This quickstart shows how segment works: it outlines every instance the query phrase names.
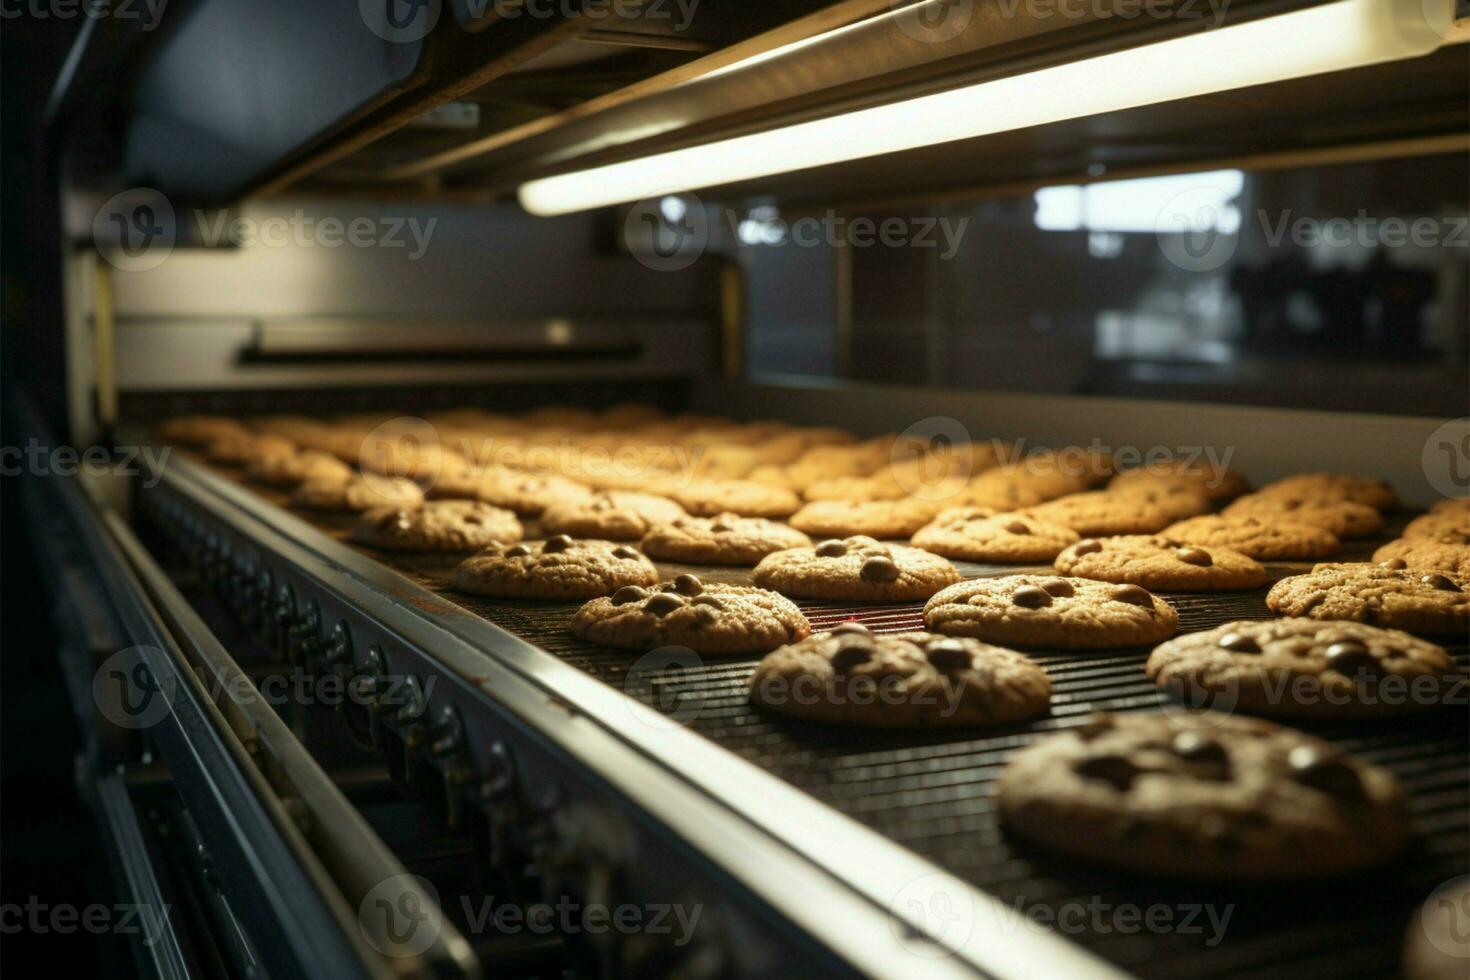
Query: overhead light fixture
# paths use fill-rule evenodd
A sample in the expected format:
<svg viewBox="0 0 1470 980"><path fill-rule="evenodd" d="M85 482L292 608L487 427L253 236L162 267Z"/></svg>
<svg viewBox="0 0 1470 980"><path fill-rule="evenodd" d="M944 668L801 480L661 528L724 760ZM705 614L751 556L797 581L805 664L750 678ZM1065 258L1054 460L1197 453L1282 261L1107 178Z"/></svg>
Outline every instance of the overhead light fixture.
<svg viewBox="0 0 1470 980"><path fill-rule="evenodd" d="M536 215L556 215L707 187L1218 92L1426 55L1441 45L1450 28L1452 0L1340 0L1326 4L950 90L765 131L530 181L519 187L521 205Z"/></svg>

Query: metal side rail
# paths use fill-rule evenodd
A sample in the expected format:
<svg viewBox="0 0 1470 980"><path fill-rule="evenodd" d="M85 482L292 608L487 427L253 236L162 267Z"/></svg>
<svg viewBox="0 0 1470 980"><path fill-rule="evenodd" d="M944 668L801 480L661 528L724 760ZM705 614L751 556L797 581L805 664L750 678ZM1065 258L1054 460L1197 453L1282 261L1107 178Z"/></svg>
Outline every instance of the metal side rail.
<svg viewBox="0 0 1470 980"><path fill-rule="evenodd" d="M563 848L582 855L583 873L619 880L631 894L669 899L669 882L701 868L705 884L733 885L752 915L767 922L767 932L721 928L716 955L742 975L807 972L834 953L854 971L881 976L944 975L1121 977L1113 966L1058 936L1017 928L1013 909L629 697L321 533L317 529L189 461L174 459L139 494L140 509L185 546L213 579L234 582L241 615L308 639L318 657L356 682L379 687L387 677L401 680L408 693L386 711L375 705L374 718L413 747L446 746L448 759L426 752L427 764L490 798L508 779L553 826L580 827L579 839ZM591 838L608 836L607 800L626 817L637 848L593 844ZM814 946L829 952L802 970ZM768 950L769 936L782 934L788 945ZM657 854L662 873L648 866Z"/></svg>

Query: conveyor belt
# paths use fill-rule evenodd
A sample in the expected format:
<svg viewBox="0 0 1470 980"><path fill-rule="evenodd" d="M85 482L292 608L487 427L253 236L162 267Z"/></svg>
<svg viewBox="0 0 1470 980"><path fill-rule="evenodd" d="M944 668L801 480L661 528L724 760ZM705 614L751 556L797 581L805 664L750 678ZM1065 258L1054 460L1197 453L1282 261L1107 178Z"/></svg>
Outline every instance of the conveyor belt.
<svg viewBox="0 0 1470 980"><path fill-rule="evenodd" d="M1046 732L1070 725L1095 711L1156 710L1163 699L1142 674L1148 648L1061 654L1032 651L1051 675L1054 691L1051 715L1029 724L982 732L879 733L814 725L757 712L747 702L744 685L758 657L712 659L693 667L629 676L639 655L583 643L564 628L577 604L489 599L459 594L450 587L457 556L402 556L368 552L420 583L604 682L667 712L676 708L691 729L983 889L1015 911L1014 930L1039 928L1026 917L1066 918L1062 932L1122 967L1144 976L1256 977L1389 976L1397 971L1404 930L1418 904L1441 883L1470 871L1470 738L1464 702L1405 721L1301 726L1398 775L1410 794L1417 844L1388 871L1314 886L1256 888L1167 883L1089 869L1033 851L1002 834L991 798L991 783L1010 754ZM1180 611L1182 631L1203 630L1235 618L1270 618L1263 591L1166 596ZM883 632L922 628L921 604L865 605L802 602L815 630L852 618ZM715 581L748 582L748 570L665 565L666 576L689 570ZM1139 918L1156 905L1181 928L1149 930ZM961 565L967 576L1015 571L1010 567ZM345 521L317 519L318 527L340 539ZM1364 559L1376 543L1357 542L1344 560ZM1470 648L1451 648L1462 668L1470 664ZM1277 578L1305 567L1272 566Z"/></svg>

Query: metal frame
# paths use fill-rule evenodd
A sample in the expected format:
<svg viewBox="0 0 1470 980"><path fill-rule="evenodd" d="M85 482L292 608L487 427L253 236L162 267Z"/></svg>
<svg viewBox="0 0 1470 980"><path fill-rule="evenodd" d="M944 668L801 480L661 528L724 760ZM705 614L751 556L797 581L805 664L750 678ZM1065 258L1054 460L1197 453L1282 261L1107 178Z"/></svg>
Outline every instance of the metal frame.
<svg viewBox="0 0 1470 980"><path fill-rule="evenodd" d="M602 803L579 797L605 827L617 820L605 811L609 795L638 836L640 861L612 868L633 893L667 901L671 859L683 879L692 867L755 906L755 913L799 943L769 968L785 974L797 968L793 950L810 952L813 940L858 971L879 976L909 976L919 967L934 975L1034 976L1038 970L1053 975L1118 977L1117 969L1059 937L1007 931L1008 910L998 901L547 653L422 588L237 486L186 461L175 461L140 499L163 526L215 539L212 561L241 569L246 581L268 575L288 617L313 616L322 630L333 629L336 662L360 676L374 668L416 677L425 696L399 727L411 745L426 741L420 718L455 717L462 728L459 759L433 762L473 785L493 781L509 745L515 749L516 780L534 800L551 793L551 822L565 821L579 795L596 788ZM923 917L942 900L974 911L973 927L963 936L947 935ZM726 958L753 952L725 946Z"/></svg>

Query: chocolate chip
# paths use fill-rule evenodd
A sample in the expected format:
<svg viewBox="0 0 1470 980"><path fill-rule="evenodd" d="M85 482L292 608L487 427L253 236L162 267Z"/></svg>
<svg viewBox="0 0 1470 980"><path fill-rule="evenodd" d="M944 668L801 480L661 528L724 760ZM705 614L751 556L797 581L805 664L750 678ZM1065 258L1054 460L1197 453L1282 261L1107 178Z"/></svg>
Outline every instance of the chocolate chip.
<svg viewBox="0 0 1470 980"><path fill-rule="evenodd" d="M830 662L834 671L840 673L848 672L854 667L872 659L872 651L869 646L849 641L838 648L831 657Z"/></svg>
<svg viewBox="0 0 1470 980"><path fill-rule="evenodd" d="M696 596L705 590L702 581L695 575L686 573L677 576L673 581L674 589L681 594L688 596Z"/></svg>
<svg viewBox="0 0 1470 980"><path fill-rule="evenodd" d="M615 548L611 553L614 557L622 559L633 559L639 557L639 553L635 548L626 545Z"/></svg>
<svg viewBox="0 0 1470 980"><path fill-rule="evenodd" d="M1031 528L1019 520L1015 520L1006 524L1004 528L1007 532L1018 535L1027 535L1031 534Z"/></svg>
<svg viewBox="0 0 1470 980"><path fill-rule="evenodd" d="M1033 585L1023 585L1014 591L1011 598L1012 603L1023 608L1037 609L1049 606L1053 603L1052 596L1043 588Z"/></svg>
<svg viewBox="0 0 1470 980"><path fill-rule="evenodd" d="M1229 761L1227 753L1223 745L1214 739L1196 732L1185 731L1175 735L1171 743L1171 750L1180 757L1191 762L1209 763L1224 768L1215 778L1224 778L1228 771Z"/></svg>
<svg viewBox="0 0 1470 980"><path fill-rule="evenodd" d="M1261 647L1254 637L1247 634L1236 632L1229 632L1219 639L1218 646L1228 651L1238 653L1261 653Z"/></svg>
<svg viewBox="0 0 1470 980"><path fill-rule="evenodd" d="M1207 567L1213 565L1213 557L1203 549L1195 547L1186 547L1179 550L1175 555L1179 560L1196 566Z"/></svg>
<svg viewBox="0 0 1470 980"><path fill-rule="evenodd" d="M1351 640L1333 643L1326 649L1325 656L1327 666L1345 676L1353 677L1363 673L1372 678L1382 675L1382 665L1363 643Z"/></svg>
<svg viewBox="0 0 1470 980"><path fill-rule="evenodd" d="M1297 782L1342 800L1353 800L1361 798L1363 791L1361 779L1355 767L1343 757L1326 753L1314 746L1304 745L1292 749L1288 756L1288 763Z"/></svg>
<svg viewBox="0 0 1470 980"><path fill-rule="evenodd" d="M1407 568L1407 564L1405 560L1398 558L1392 558L1378 563L1378 567L1390 570L1403 570Z"/></svg>
<svg viewBox="0 0 1470 980"><path fill-rule="evenodd" d="M621 605L642 600L648 596L648 591L638 586L629 585L619 588L611 597L612 605Z"/></svg>
<svg viewBox="0 0 1470 980"><path fill-rule="evenodd" d="M1075 556L1081 556L1102 551L1103 547L1102 543L1095 539L1085 539L1072 546L1072 550Z"/></svg>
<svg viewBox="0 0 1470 980"><path fill-rule="evenodd" d="M859 622L853 621L846 621L833 627L829 632L836 634L853 633L866 635L871 633L871 630L865 625Z"/></svg>
<svg viewBox="0 0 1470 980"><path fill-rule="evenodd" d="M1054 597L1070 597L1075 595L1075 588L1072 583L1064 579L1051 579L1041 584L1041 588Z"/></svg>
<svg viewBox="0 0 1470 980"><path fill-rule="evenodd" d="M1074 766L1075 771L1084 778L1102 781L1108 783L1121 792L1128 790L1141 771L1133 762L1123 756L1114 754L1105 754L1081 760Z"/></svg>
<svg viewBox="0 0 1470 980"><path fill-rule="evenodd" d="M1424 584L1438 590L1452 592L1458 592L1462 591L1456 583L1446 576L1439 574L1429 574L1421 577L1420 581Z"/></svg>
<svg viewBox="0 0 1470 980"><path fill-rule="evenodd" d="M542 546L543 553L556 553L564 551L573 544L573 539L569 536L565 534L559 534L546 540Z"/></svg>
<svg viewBox="0 0 1470 980"><path fill-rule="evenodd" d="M661 592L654 595L647 600L642 608L646 611L657 616L663 616L685 606L685 601L676 594Z"/></svg>
<svg viewBox="0 0 1470 980"><path fill-rule="evenodd" d="M1091 741L1100 735L1112 730L1116 727L1116 720L1111 715L1096 715L1087 722L1072 730L1084 741Z"/></svg>
<svg viewBox="0 0 1470 980"><path fill-rule="evenodd" d="M379 529L386 530L396 525L405 530L409 527L407 511L402 509L397 509L384 514L376 521L376 525Z"/></svg>
<svg viewBox="0 0 1470 980"><path fill-rule="evenodd" d="M511 558L522 557L531 554L531 549L525 545L517 544L508 549L504 552L504 556Z"/></svg>
<svg viewBox="0 0 1470 980"><path fill-rule="evenodd" d="M927 660L934 668L942 673L951 674L970 669L974 665L970 652L960 640L946 639L929 644L925 652Z"/></svg>
<svg viewBox="0 0 1470 980"><path fill-rule="evenodd" d="M874 556L865 560L860 570L860 576L864 581L883 582L891 582L897 580L901 574L899 568L889 556Z"/></svg>
<svg viewBox="0 0 1470 980"><path fill-rule="evenodd" d="M717 520L710 525L710 531L717 533L722 533L730 531L734 528L728 523L721 520Z"/></svg>
<svg viewBox="0 0 1470 980"><path fill-rule="evenodd" d="M847 553L847 545L842 541L834 539L830 539L822 542L816 545L814 550L816 555L823 557L841 557Z"/></svg>
<svg viewBox="0 0 1470 980"><path fill-rule="evenodd" d="M1151 593L1138 585L1123 585L1112 593L1111 598L1118 601L1150 609L1154 608L1154 598Z"/></svg>
<svg viewBox="0 0 1470 980"><path fill-rule="evenodd" d="M721 609L725 607L718 597L706 594L702 594L697 596L690 600L690 605L706 606L717 609Z"/></svg>

